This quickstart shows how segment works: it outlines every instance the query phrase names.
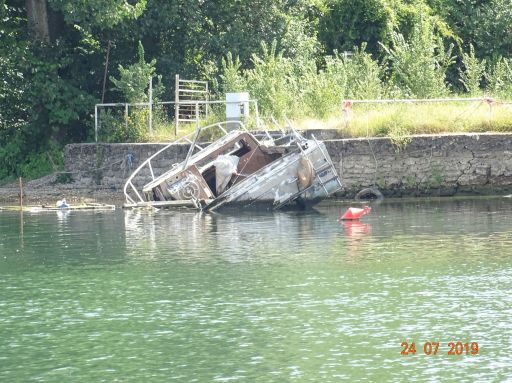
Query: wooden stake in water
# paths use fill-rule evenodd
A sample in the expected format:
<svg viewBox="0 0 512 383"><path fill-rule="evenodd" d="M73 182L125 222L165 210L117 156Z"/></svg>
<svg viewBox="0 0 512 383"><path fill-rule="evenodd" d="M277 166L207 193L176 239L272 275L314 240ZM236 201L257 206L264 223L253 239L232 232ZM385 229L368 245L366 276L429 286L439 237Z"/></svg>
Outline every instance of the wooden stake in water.
<svg viewBox="0 0 512 383"><path fill-rule="evenodd" d="M19 177L19 182L20 194L19 192L20 198L20 210L23 210L23 186L22 179L23 178Z"/></svg>
<svg viewBox="0 0 512 383"><path fill-rule="evenodd" d="M21 246L22 250L24 246L24 229L23 210L23 184L22 179L23 178L19 177L20 198L20 236Z"/></svg>

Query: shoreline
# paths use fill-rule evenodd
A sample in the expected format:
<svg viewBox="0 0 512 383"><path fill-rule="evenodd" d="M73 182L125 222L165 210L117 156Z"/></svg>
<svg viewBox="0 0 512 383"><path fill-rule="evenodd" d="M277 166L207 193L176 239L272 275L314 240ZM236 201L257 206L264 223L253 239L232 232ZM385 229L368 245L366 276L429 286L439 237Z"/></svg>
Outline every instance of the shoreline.
<svg viewBox="0 0 512 383"><path fill-rule="evenodd" d="M335 199L352 199L364 189L377 188L385 198L479 196L504 196L512 193L512 133L473 133L441 134L407 136L401 144L384 137L338 139L329 129L311 132L324 142L343 185L343 189L334 195ZM65 149L65 171L29 181L24 183L25 204L53 204L64 198L71 203L98 202L122 205L125 201L123 190L127 178L149 156L163 148L166 144L136 143L116 144L98 143L68 144ZM162 156L152 162L152 172L158 175L167 172L173 163L181 162L187 155L189 145L176 145ZM0 187L0 204L19 204L19 190L18 181ZM147 170L137 182L144 185L144 177L150 177Z"/></svg>
<svg viewBox="0 0 512 383"><path fill-rule="evenodd" d="M124 196L122 190L117 190L97 188L87 188L79 187L75 182L69 183L58 183L56 180L59 173L54 173L49 175L23 183L23 197L24 205L53 205L59 200L65 198L68 202L73 204L82 203L105 203L114 204L120 207L124 202ZM20 200L20 192L18 182L13 182L0 187L0 205L15 204L19 204Z"/></svg>
<svg viewBox="0 0 512 383"><path fill-rule="evenodd" d="M385 137L339 139L329 130L308 131L324 142L344 188L335 197L353 198L363 189L377 187L385 197L474 195L496 195L512 193L512 134L506 133L460 133L451 135L441 134L408 136L397 142ZM126 179L152 154L164 148L165 144L150 143L144 144L122 143L87 143L66 145L65 156L67 178L78 187L95 190L104 190L122 193ZM177 145L170 148L152 161L152 171L158 176L168 171L172 164L183 161L187 154L189 145ZM143 184L151 176L145 167L137 178L137 183Z"/></svg>
<svg viewBox="0 0 512 383"><path fill-rule="evenodd" d="M35 180L27 181L23 186L23 200L25 206L33 205L37 206L44 205L53 205L59 200L65 198L69 204L94 203L112 204L121 208L125 202L123 191L100 188L89 188L77 187L79 183L53 183L58 173L54 173ZM428 193L418 193L414 190L405 190L400 195L388 194L381 202L407 202L432 199L439 200L485 199L506 198L512 198L512 193L508 188L503 190L494 190L485 192L484 190L462 192L455 194L445 193L441 190L432 190ZM20 201L18 183L14 182L0 187L0 206L11 206L18 205ZM342 202L349 202L354 205L367 203L371 203L377 199L365 199L357 200L343 193L338 193L324 201L333 203Z"/></svg>

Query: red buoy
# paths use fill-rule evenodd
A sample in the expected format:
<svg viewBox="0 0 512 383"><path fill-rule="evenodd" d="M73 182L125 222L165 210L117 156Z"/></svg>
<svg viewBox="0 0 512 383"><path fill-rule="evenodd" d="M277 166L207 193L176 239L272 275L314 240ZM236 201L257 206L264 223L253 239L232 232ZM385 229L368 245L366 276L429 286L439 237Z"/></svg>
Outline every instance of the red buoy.
<svg viewBox="0 0 512 383"><path fill-rule="evenodd" d="M347 209L347 210L342 216L337 219L339 220L354 220L358 219L364 215L365 215L371 212L371 208L367 206L363 207L365 208L355 208L351 207Z"/></svg>

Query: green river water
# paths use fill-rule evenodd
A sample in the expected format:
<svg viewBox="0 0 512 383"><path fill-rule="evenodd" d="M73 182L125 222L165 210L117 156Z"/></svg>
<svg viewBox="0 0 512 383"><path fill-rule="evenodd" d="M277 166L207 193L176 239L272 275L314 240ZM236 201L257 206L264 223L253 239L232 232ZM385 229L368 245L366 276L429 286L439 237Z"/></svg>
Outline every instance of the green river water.
<svg viewBox="0 0 512 383"><path fill-rule="evenodd" d="M35 214L0 211L0 382L335 382L466 381L491 382L512 381L512 200L503 198L383 202L359 222L341 223L336 220L347 205L340 202L321 205L307 212L231 212L202 214L188 211L53 212ZM448 355L449 342L478 343L478 354ZM427 341L440 343L437 354L425 355L423 346ZM403 341L415 344L416 354L401 355Z"/></svg>

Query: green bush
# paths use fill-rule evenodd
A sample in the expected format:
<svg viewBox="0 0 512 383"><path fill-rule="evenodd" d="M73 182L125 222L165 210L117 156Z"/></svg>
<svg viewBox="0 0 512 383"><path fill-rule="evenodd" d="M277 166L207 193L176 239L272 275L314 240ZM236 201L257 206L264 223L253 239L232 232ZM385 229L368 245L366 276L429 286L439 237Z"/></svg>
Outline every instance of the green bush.
<svg viewBox="0 0 512 383"><path fill-rule="evenodd" d="M506 99L512 99L512 59L507 59L500 57L494 64L490 66L486 75L487 85L487 91L491 94L496 97L500 97Z"/></svg>
<svg viewBox="0 0 512 383"><path fill-rule="evenodd" d="M292 95L295 95L293 83L294 79L291 75L293 68L291 61L283 57L283 51L276 51L277 43L275 40L270 47L263 42L261 46L262 50L261 55L254 54L252 57L253 68L246 71L245 74L247 82L247 86L252 98L257 99L261 113L265 116L272 116L280 118L290 112L293 108L294 99Z"/></svg>
<svg viewBox="0 0 512 383"><path fill-rule="evenodd" d="M447 68L453 63L452 51L453 45L445 48L442 38L436 34L434 29L435 23L431 18L424 15L420 15L413 27L409 41L399 32L393 31L391 38L391 46L382 46L386 52L390 65L391 74L390 79L391 83L399 89L402 97L430 98L442 96L447 94L446 75Z"/></svg>
<svg viewBox="0 0 512 383"><path fill-rule="evenodd" d="M233 59L232 53L228 52L225 58L222 59L221 66L221 71L220 78L222 86L221 93L234 92L238 92L246 90L247 84L246 80L241 73L241 64L238 56Z"/></svg>
<svg viewBox="0 0 512 383"><path fill-rule="evenodd" d="M306 115L322 118L328 117L339 107L346 84L346 75L343 69L340 65L336 65L336 58L329 58L326 69L321 71L317 74L316 72L310 73L305 77L304 85L302 96L302 100L305 106L304 111Z"/></svg>
<svg viewBox="0 0 512 383"><path fill-rule="evenodd" d="M122 94L128 103L143 103L149 101L148 90L150 78L155 77L156 65L156 59L148 63L145 60L145 52L142 44L139 40L138 57L138 62L127 67L119 66L119 71L120 75L119 79L109 77L115 86L115 89ZM148 128L149 110L145 109L140 110L132 107L129 113L128 119L111 118L112 116L106 115L108 129L110 133L106 140L112 142L140 141L145 139L148 134ZM153 102L158 101L164 90L161 76L156 76L157 82L153 89Z"/></svg>
<svg viewBox="0 0 512 383"><path fill-rule="evenodd" d="M382 68L377 61L372 58L366 51L366 44L362 43L361 48L354 47L353 55L344 60L344 64L347 78L347 82L344 97L350 99L379 99L383 94L383 88L381 79L383 72Z"/></svg>
<svg viewBox="0 0 512 383"><path fill-rule="evenodd" d="M471 43L469 46L469 53L462 52L462 62L465 70L459 69L460 79L466 91L471 95L476 95L481 93L480 85L485 73L486 61L484 60L480 60L475 56L475 52L474 48Z"/></svg>

